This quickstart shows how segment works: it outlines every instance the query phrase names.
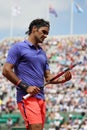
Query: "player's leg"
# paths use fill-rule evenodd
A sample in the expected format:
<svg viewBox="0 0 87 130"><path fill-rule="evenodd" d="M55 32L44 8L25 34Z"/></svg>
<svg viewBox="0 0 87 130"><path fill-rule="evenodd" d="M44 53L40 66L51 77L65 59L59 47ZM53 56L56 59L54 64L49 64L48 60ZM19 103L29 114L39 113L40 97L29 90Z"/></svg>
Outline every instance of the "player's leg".
<svg viewBox="0 0 87 130"><path fill-rule="evenodd" d="M18 106L23 117L26 125L27 130L42 130L43 129L44 119L45 115L45 110L42 109L46 109L45 108L43 104L45 104L43 100L36 99L36 98L31 97L26 100L21 101L23 102L18 103ZM41 115L43 115L44 113L44 116Z"/></svg>
<svg viewBox="0 0 87 130"><path fill-rule="evenodd" d="M29 125L29 129L27 130L43 130L45 121L46 113L46 104L44 100L37 99L38 101L38 103L40 107L41 111L42 123L40 124L33 124Z"/></svg>
<svg viewBox="0 0 87 130"><path fill-rule="evenodd" d="M30 124L28 128L26 129L29 130L43 130L42 124Z"/></svg>

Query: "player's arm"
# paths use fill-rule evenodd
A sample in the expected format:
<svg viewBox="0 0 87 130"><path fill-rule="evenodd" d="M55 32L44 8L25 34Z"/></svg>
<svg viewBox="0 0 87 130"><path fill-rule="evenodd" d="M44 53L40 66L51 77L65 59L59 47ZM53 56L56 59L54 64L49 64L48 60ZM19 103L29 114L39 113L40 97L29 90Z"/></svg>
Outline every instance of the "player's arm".
<svg viewBox="0 0 87 130"><path fill-rule="evenodd" d="M71 73L70 71L67 71L64 75L50 82L51 84L55 84L64 83L67 81L68 81L72 78ZM47 82L55 76L51 74L49 70L46 70L45 72L45 76L46 82Z"/></svg>
<svg viewBox="0 0 87 130"><path fill-rule="evenodd" d="M19 80L20 80L16 75L13 70L14 69L14 65L9 63L5 63L3 67L3 69L2 74L10 81L14 84L16 85Z"/></svg>
<svg viewBox="0 0 87 130"><path fill-rule="evenodd" d="M16 75L13 70L14 70L14 65L9 63L5 63L3 67L3 69L2 74L10 81L17 86L18 86L22 89L23 89L28 93L29 93L33 95L39 92L40 90L38 87L34 86L30 86L26 83L25 83L19 79Z"/></svg>

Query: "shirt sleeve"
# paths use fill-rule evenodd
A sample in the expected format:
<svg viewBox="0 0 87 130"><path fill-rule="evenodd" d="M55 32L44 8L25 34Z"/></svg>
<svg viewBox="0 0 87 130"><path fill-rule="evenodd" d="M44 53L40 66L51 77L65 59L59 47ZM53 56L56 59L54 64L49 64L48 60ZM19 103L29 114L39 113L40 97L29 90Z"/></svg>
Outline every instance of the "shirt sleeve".
<svg viewBox="0 0 87 130"><path fill-rule="evenodd" d="M17 43L11 47L8 52L7 59L6 57L6 62L13 64L16 64L18 61L20 57L20 52L17 45L15 45L19 43Z"/></svg>
<svg viewBox="0 0 87 130"><path fill-rule="evenodd" d="M46 70L50 70L50 67L49 66L47 56L46 58Z"/></svg>

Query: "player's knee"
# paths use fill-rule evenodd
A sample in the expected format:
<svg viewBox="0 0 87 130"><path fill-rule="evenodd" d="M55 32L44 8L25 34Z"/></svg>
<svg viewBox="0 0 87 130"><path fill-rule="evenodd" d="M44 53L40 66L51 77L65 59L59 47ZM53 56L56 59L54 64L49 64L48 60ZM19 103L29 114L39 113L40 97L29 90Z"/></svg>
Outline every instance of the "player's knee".
<svg viewBox="0 0 87 130"><path fill-rule="evenodd" d="M29 128L26 129L28 130L42 130L43 129L42 124L31 124L30 123Z"/></svg>
<svg viewBox="0 0 87 130"><path fill-rule="evenodd" d="M35 126L36 130L42 130L42 124L35 124Z"/></svg>

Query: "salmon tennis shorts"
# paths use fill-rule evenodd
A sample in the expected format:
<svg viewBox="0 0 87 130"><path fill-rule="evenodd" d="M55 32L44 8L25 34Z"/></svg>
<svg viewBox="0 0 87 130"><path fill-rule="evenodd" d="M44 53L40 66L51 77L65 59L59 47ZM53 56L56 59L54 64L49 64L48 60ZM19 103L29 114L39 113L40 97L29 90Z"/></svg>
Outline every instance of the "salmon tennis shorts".
<svg viewBox="0 0 87 130"><path fill-rule="evenodd" d="M45 100L34 98L36 97L30 97L28 98L24 100L24 99L20 102L18 103L18 107L25 122L26 128L30 125L28 124L42 124L44 126L45 119L46 113L46 105Z"/></svg>

